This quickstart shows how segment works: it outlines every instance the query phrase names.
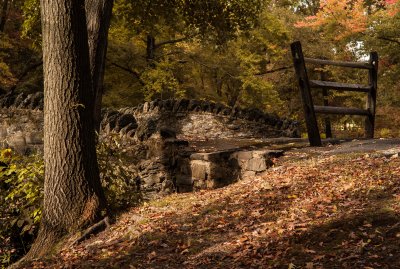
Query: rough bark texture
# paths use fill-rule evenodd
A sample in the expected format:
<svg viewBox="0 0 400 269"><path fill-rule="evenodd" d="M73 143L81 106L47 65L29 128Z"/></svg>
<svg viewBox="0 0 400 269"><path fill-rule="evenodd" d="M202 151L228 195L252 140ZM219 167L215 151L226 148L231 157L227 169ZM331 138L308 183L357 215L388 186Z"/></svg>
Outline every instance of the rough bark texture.
<svg viewBox="0 0 400 269"><path fill-rule="evenodd" d="M107 43L108 31L112 12L113 0L86 0L85 5L87 20L88 37L89 47L90 67L94 92L94 98L95 102L94 111L95 128L99 130L101 118L101 108L105 63L107 48Z"/></svg>
<svg viewBox="0 0 400 269"><path fill-rule="evenodd" d="M62 237L85 227L99 220L105 208L105 199L101 187L95 149L95 134L92 114L94 105L92 84L90 75L88 42L84 4L84 0L41 0L44 66L44 137L45 181L43 213L38 237L26 258L30 259L42 256L49 252Z"/></svg>

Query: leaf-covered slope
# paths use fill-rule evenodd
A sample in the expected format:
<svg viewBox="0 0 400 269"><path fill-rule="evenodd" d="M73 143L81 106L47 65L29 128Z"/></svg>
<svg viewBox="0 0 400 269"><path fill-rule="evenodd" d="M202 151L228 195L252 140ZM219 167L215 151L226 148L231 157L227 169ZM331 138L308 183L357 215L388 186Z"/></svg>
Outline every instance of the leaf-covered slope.
<svg viewBox="0 0 400 269"><path fill-rule="evenodd" d="M132 209L121 216L110 229L74 247L66 247L60 255L49 261L34 263L35 268L263 268L400 268L400 160L397 156L387 157L375 155L355 154L311 157L288 152L288 156L276 161L275 167L258 177L244 180L222 189L186 194L173 195Z"/></svg>

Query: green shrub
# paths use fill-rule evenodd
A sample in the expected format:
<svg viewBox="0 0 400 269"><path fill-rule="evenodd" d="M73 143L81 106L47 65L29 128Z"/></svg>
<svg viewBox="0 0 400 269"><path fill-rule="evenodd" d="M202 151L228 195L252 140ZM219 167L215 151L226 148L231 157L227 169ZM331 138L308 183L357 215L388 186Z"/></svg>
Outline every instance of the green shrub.
<svg viewBox="0 0 400 269"><path fill-rule="evenodd" d="M135 168L127 153L129 146L123 145L119 135L109 135L99 143L97 147L97 153L103 189L107 198L110 209L114 211L118 211L136 205L142 201L142 196L139 185L138 179L135 173Z"/></svg>
<svg viewBox="0 0 400 269"><path fill-rule="evenodd" d="M0 265L4 267L21 255L23 255L29 247L29 244L36 233L41 214L41 204L43 196L44 170L43 159L39 155L25 156L19 156L15 154L9 149L5 149L0 152L0 210L1 214L0 227Z"/></svg>
<svg viewBox="0 0 400 269"><path fill-rule="evenodd" d="M10 264L25 254L29 248L37 232L41 215L41 208L43 197L44 175L44 167L42 155L21 156L15 153L10 149L5 149L0 151L0 267L2 268ZM101 180L107 199L110 209L114 211L119 211L138 204L142 199L139 187L137 186L136 177L133 172L134 168L130 162L126 154L127 150L122 146L119 136L110 136L104 141L99 143L97 150Z"/></svg>

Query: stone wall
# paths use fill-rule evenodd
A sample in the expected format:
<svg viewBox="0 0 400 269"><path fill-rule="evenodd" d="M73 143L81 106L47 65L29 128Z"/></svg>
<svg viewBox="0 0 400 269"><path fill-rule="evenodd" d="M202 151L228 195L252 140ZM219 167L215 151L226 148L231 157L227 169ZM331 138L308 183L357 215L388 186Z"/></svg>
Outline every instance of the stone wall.
<svg viewBox="0 0 400 269"><path fill-rule="evenodd" d="M161 101L157 100L151 102L147 102L137 107L120 109L117 116L116 111L109 111L104 113L103 121L102 125L104 130L122 132L121 134L133 137L141 141L147 138L151 133L161 129L169 129L177 134L177 138L191 140L223 138L260 138L283 137L299 137L298 123L294 121L280 118L257 109L240 109L236 108L232 109L221 104L206 101L190 100L185 99L175 100L170 99ZM126 126L120 124L122 119L128 123L124 117L131 115L135 118L136 122L128 122L132 125Z"/></svg>
<svg viewBox="0 0 400 269"><path fill-rule="evenodd" d="M164 129L169 129L177 134L178 138L191 140L225 138L244 138L299 137L298 123L294 121L280 118L271 114L265 113L258 109L250 109L230 108L221 104L207 101L181 99L177 100L169 99L167 100L157 100L145 103L136 107L120 109L119 111L111 110L103 110L102 131L106 133L114 132L119 133L125 137L134 137L140 141L150 137L151 133ZM0 96L0 108L15 111L21 109L29 111L39 111L43 109L43 94L39 92L34 94L27 94L22 93L16 96L11 95L7 95ZM39 127L38 131L42 131Z"/></svg>
<svg viewBox="0 0 400 269"><path fill-rule="evenodd" d="M43 142L43 112L39 110L32 110L13 108L6 108L8 109L0 108L0 144L2 148L10 147L23 154L33 150L41 151Z"/></svg>
<svg viewBox="0 0 400 269"><path fill-rule="evenodd" d="M193 145L197 141L211 141L235 139L246 139L280 137L298 137L298 126L296 122L265 113L255 109L232 109L220 104L204 101L182 99L180 100L168 100L147 102L137 107L114 110L103 110L99 141L105 141L112 136L117 135L127 150L133 171L132 176L140 185L143 191L150 193L169 192L177 191L182 192L191 191L195 189L221 187L236 181L247 175L254 175L267 169L269 165L270 152L265 149L243 149L239 147L211 152L199 152ZM15 97L7 96L0 97L0 141L3 147L11 147L23 154L33 150L42 150L43 124L43 97L41 93L29 95L21 94Z"/></svg>
<svg viewBox="0 0 400 269"><path fill-rule="evenodd" d="M38 92L33 94L28 94L22 93L18 95L8 94L7 94L0 96L0 108L11 108L35 110L43 110L44 101L43 98L43 94L42 92Z"/></svg>
<svg viewBox="0 0 400 269"><path fill-rule="evenodd" d="M179 191L191 191L194 189L210 189L222 187L228 185L246 177L255 177L259 173L263 172L273 165L272 159L282 155L284 151L278 150L273 150L266 148L260 148L251 150L247 149L234 148L234 149L225 150L207 153L197 153L191 154L188 164L190 169L181 169L176 172L177 179L176 184Z"/></svg>

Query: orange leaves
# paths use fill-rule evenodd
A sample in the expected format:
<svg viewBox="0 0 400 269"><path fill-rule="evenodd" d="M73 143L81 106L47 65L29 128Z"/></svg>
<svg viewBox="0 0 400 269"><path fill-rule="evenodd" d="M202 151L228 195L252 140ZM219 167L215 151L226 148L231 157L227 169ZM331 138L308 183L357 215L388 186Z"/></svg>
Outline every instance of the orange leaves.
<svg viewBox="0 0 400 269"><path fill-rule="evenodd" d="M320 4L320 8L316 15L307 17L302 21L296 23L294 27L309 27L315 29L320 29L333 39L336 40L340 40L357 33L365 31L367 27L367 12L364 6L363 0L340 0L342 1L334 0L323 0Z"/></svg>
<svg viewBox="0 0 400 269"><path fill-rule="evenodd" d="M400 3L400 1L398 0L385 0L386 8L387 8L387 12L390 17L393 17L399 13L400 9L399 5Z"/></svg>

